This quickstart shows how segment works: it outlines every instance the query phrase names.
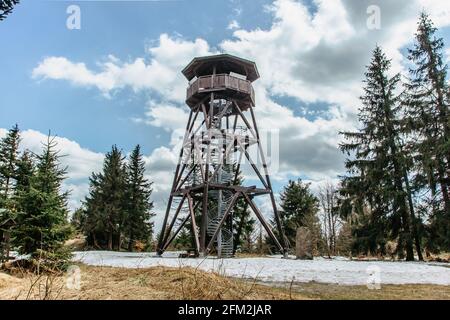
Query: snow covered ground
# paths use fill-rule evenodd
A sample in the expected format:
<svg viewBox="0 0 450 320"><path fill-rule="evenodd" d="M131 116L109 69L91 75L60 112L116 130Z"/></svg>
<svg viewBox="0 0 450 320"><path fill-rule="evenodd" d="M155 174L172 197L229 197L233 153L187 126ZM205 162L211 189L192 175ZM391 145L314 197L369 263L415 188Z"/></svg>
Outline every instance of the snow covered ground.
<svg viewBox="0 0 450 320"><path fill-rule="evenodd" d="M172 252L165 253L162 258L153 253L135 253L96 251L87 251L85 252L75 252L74 260L95 266L106 266L132 268L142 268L158 266L176 267L188 266L208 271L213 271L233 277L250 278L266 282L306 282L313 281L325 283L332 283L346 285L365 285L369 279L380 279L381 284L437 284L450 286L450 264L434 264L414 262L350 261L344 258L337 258L332 260L318 258L313 261L283 259L279 256L270 256L258 258L248 258L218 259L213 257L190 259L178 259L178 253Z"/></svg>

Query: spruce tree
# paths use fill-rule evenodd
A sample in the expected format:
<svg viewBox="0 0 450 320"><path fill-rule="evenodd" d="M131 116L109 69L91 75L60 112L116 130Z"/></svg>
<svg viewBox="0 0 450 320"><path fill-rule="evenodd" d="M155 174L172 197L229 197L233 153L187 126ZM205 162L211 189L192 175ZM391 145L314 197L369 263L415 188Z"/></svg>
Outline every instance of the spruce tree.
<svg viewBox="0 0 450 320"><path fill-rule="evenodd" d="M32 155L30 151L25 150L20 157L17 162L16 174L15 179L16 177L16 185L15 192L17 196L22 192L27 192L30 190L32 177L34 176L34 172L35 168Z"/></svg>
<svg viewBox="0 0 450 320"><path fill-rule="evenodd" d="M83 208L81 207L77 209L76 209L72 216L70 220L70 222L74 229L78 232L83 231L83 227L85 223L85 212Z"/></svg>
<svg viewBox="0 0 450 320"><path fill-rule="evenodd" d="M59 151L56 150L57 144L53 137L48 136L47 140L43 146L42 153L36 156L36 167L34 171L27 152L22 157L19 167L19 186L16 195L18 205L17 224L13 234L15 243L21 253L31 254L34 255L40 250L51 252L58 250L70 234L70 229L67 219L68 212L67 205L67 199L68 193L62 191L62 184L66 176L66 168L61 167Z"/></svg>
<svg viewBox="0 0 450 320"><path fill-rule="evenodd" d="M174 245L173 243L174 248L181 250L187 250L193 247L193 239L192 235L187 228L183 228L180 232L179 234L174 241Z"/></svg>
<svg viewBox="0 0 450 320"><path fill-rule="evenodd" d="M124 222L123 223L123 230L128 238L128 251L132 251L134 241L138 240L146 242L151 241L153 230L153 224L150 218L156 215L150 211L153 209L153 203L150 199L152 192L151 184L145 177L145 165L139 144L137 145L131 154L127 166L126 192L125 199L125 209L126 213Z"/></svg>
<svg viewBox="0 0 450 320"><path fill-rule="evenodd" d="M81 228L82 232L87 236L87 243L97 249L101 249L103 244L106 240L105 233L106 235L106 228L103 217L104 215L102 210L103 206L102 192L100 186L100 177L98 173L93 173L89 179L89 193L84 202L83 203L83 210L80 214L80 221L82 221Z"/></svg>
<svg viewBox="0 0 450 320"><path fill-rule="evenodd" d="M4 138L0 140L0 207L7 206L6 203L11 197L14 191L15 185L15 173L19 156L20 133L17 123L13 128L9 130L7 134Z"/></svg>
<svg viewBox="0 0 450 320"><path fill-rule="evenodd" d="M96 246L105 246L109 250L113 250L115 245L120 250L122 239L123 226L126 216L125 202L126 190L126 171L125 158L120 150L114 145L111 151L106 154L103 166L102 173L94 173L90 179L90 193L85 202L86 212L85 224L84 229L88 237L88 242L92 243Z"/></svg>
<svg viewBox="0 0 450 320"><path fill-rule="evenodd" d="M19 0L0 0L0 21L4 20L5 19L7 15L11 13L15 5L19 3Z"/></svg>
<svg viewBox="0 0 450 320"><path fill-rule="evenodd" d="M431 233L436 235L436 247L446 250L450 249L450 147L450 123L449 108L450 100L448 84L446 80L447 74L447 66L444 61L443 53L444 47L443 39L436 36L437 30L427 13L422 13L419 20L413 49L409 49L408 57L412 64L409 81L406 85L407 95L405 101L407 132L410 138L409 150L414 155L415 175L413 181L413 188L417 190L430 189L431 217Z"/></svg>
<svg viewBox="0 0 450 320"><path fill-rule="evenodd" d="M295 246L296 232L299 227L309 227L313 228L312 232L316 235L317 231L318 221L317 214L319 210L319 199L311 192L309 183L304 183L300 178L296 181L290 180L280 196L281 204L280 216L282 224L284 228L285 234L291 246Z"/></svg>
<svg viewBox="0 0 450 320"><path fill-rule="evenodd" d="M17 204L14 196L17 191L17 169L19 153L20 134L17 124L11 129L10 129L4 138L0 140L0 225L5 225L6 229L0 231L0 247L2 257L4 249L6 249L4 253L7 254L10 245L10 241L8 238L7 243L2 243L4 233L9 235L11 226L7 221L15 221L16 217Z"/></svg>
<svg viewBox="0 0 450 320"><path fill-rule="evenodd" d="M346 160L346 166L351 176L343 179L343 189L350 197L355 196L362 208L369 208L369 216L360 230L360 237L367 237L372 248L379 248L383 254L386 237L397 238L398 242L398 253L401 258L405 247L407 260L414 260L411 218L411 212L408 206L408 195L404 185L406 158L406 154L402 152L401 137L402 131L398 118L400 110L400 97L395 93L400 80L399 74L389 78L390 62L382 51L380 47L375 47L372 60L366 71L364 94L361 98L362 106L359 111L359 121L362 128L356 132L343 132L346 141L341 145L341 149L354 158Z"/></svg>

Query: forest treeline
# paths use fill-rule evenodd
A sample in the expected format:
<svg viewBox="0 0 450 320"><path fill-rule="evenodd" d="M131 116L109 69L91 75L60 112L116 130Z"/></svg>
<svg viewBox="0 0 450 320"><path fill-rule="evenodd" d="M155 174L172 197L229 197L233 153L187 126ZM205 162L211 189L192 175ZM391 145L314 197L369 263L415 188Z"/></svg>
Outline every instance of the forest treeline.
<svg viewBox="0 0 450 320"><path fill-rule="evenodd" d="M145 177L145 165L139 144L130 153L128 161L119 149L115 145L105 156L102 172L98 173L93 173L90 179L90 186L89 193L80 209L76 211L72 220L73 225L86 236L88 245L97 249L119 250L124 249L132 252L137 242L142 244L141 250L151 247L153 235L153 223L151 219L154 215L153 210L153 201L151 201L152 185Z"/></svg>
<svg viewBox="0 0 450 320"><path fill-rule="evenodd" d="M141 241L144 245L151 242L153 231L152 213L153 203L150 198L152 192L151 183L145 179L145 165L139 144L135 147L127 159L115 145L106 155L102 172L91 174L89 193L81 207L70 215L67 201L70 191L64 191L63 181L67 178L67 168L62 165L61 160L63 156L58 149L56 138L49 135L46 141L42 142L42 151L37 154L27 150L21 151L21 140L19 127L15 125L0 141L0 238L2 258L10 249L39 258L53 256L65 259L68 253L64 244L68 239L80 233L84 233L90 246L99 249L124 249L133 250L136 241Z"/></svg>
<svg viewBox="0 0 450 320"><path fill-rule="evenodd" d="M279 204L282 223L288 243L294 248L297 229L302 226L309 229L315 255L358 255L389 256L407 260L424 259L424 255L450 251L450 122L449 111L450 93L444 54L444 43L429 17L424 13L420 16L413 46L407 52L409 75L393 74L390 61L380 46L376 47L365 73L364 89L358 114L358 130L341 132L343 140L339 147L346 156L345 166L348 172L340 178L340 183L323 185L318 192L312 192L310 184L297 180L289 181L281 192ZM68 193L62 189L67 170L61 164L61 158L54 138L49 135L39 154L20 150L20 130L15 125L0 142L0 238L8 232L12 247L20 252L35 255L44 252L58 252L66 239L79 232L86 237L88 248L115 250L154 250L153 203L151 173L145 172L145 162L139 145L127 156L115 146L106 154L101 172L93 173L89 181L89 193L79 209L69 218L67 203ZM238 201L234 214L233 226L235 251L264 253L275 252L270 239L265 237L261 228L244 204ZM173 244L171 249L188 249L194 247L188 223Z"/></svg>
<svg viewBox="0 0 450 320"><path fill-rule="evenodd" d="M338 185L329 184L322 187L318 195L300 196L309 188L300 181L289 183L281 197L282 216L290 243L294 245L294 229L300 226L306 226L313 231L315 246L320 254L330 255L341 254L388 256L409 260L424 259L423 255L450 251L450 117L449 113L450 95L444 52L444 40L436 35L438 31L427 14L421 13L413 46L407 50L409 75L393 74L390 61L379 45L374 49L371 61L365 72L364 89L358 114L358 130L340 133L344 139L339 147L347 157L345 164L347 171ZM304 220L312 212L321 213L319 218ZM303 209L303 214L291 213L303 206L309 209ZM291 204L302 198L302 204ZM289 195L299 193L298 198ZM321 229L313 226L321 223Z"/></svg>

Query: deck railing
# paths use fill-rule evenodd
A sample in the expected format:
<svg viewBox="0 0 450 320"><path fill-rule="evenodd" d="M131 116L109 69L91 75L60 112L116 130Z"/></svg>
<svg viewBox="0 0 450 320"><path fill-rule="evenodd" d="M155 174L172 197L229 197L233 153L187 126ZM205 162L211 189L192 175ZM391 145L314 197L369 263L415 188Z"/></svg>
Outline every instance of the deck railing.
<svg viewBox="0 0 450 320"><path fill-rule="evenodd" d="M218 74L214 75L201 76L191 83L187 90L187 99L188 99L197 93L216 91L217 90L232 89L240 92L249 94L253 102L254 102L255 95L253 87L250 81L226 74Z"/></svg>

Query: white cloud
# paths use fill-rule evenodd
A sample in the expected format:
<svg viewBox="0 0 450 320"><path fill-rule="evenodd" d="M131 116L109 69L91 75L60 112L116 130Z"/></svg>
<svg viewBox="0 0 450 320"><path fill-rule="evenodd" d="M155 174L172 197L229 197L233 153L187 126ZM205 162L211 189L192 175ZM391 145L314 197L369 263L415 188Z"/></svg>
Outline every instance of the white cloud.
<svg viewBox="0 0 450 320"><path fill-rule="evenodd" d="M85 179L90 176L93 171L97 171L101 168L104 155L100 153L97 153L82 147L76 142L63 137L56 136L55 141L57 144L57 149L61 150L60 152L62 165L68 167L68 178L72 180L80 180ZM42 150L42 143L47 140L47 135L34 130L29 129L22 132L21 133L22 140L21 145L23 149L27 149L38 155Z"/></svg>
<svg viewBox="0 0 450 320"><path fill-rule="evenodd" d="M62 167L67 167L67 178L63 185L63 189L72 191L69 201L69 205L72 210L80 206L80 201L84 198L88 191L87 181L92 172L97 172L101 170L104 157L103 153L98 153L82 147L76 142L63 137L54 137L57 144L57 150L60 150L61 160ZM20 146L21 150L28 150L36 154L40 154L44 143L47 139L47 135L35 130L28 129L21 132L21 142ZM7 131L6 129L0 128L0 138L4 137Z"/></svg>
<svg viewBox="0 0 450 320"><path fill-rule="evenodd" d="M416 6L419 10L423 9L430 14L433 20L437 27L444 27L449 25L450 15L450 2L445 0L418 0Z"/></svg>
<svg viewBox="0 0 450 320"><path fill-rule="evenodd" d="M130 62L123 62L110 54L105 61L98 63L98 71L89 70L85 63L73 62L64 57L46 57L32 72L33 79L41 79L64 80L79 86L95 87L107 95L112 91L129 87L135 91L151 90L172 101L181 101L185 94L185 82L180 71L193 57L210 54L209 47L206 41L198 38L194 41L187 41L177 38L171 38L166 34L162 34L159 39L159 45L148 50L151 57L148 64L145 58L138 58Z"/></svg>
<svg viewBox="0 0 450 320"><path fill-rule="evenodd" d="M227 27L227 29L232 30L240 28L240 24L237 22L239 21L233 20L231 21L230 22Z"/></svg>
<svg viewBox="0 0 450 320"><path fill-rule="evenodd" d="M153 187L152 199L155 205L154 211L158 214L156 223L158 226L162 223L163 213L166 208L167 198L170 191L172 181L176 165L178 160L173 149L171 149L164 147L160 147L152 151L150 155L144 158L146 165L146 172L148 180L154 182L152 187Z"/></svg>
<svg viewBox="0 0 450 320"><path fill-rule="evenodd" d="M148 124L158 127L165 129L163 130L171 131L182 128L185 126L188 119L188 114L185 110L170 103L157 103L151 99L148 104L148 109L145 114L147 118L143 120Z"/></svg>
<svg viewBox="0 0 450 320"><path fill-rule="evenodd" d="M62 186L62 191L70 191L68 202L69 208L72 212L79 207L89 191L89 186L88 179L93 172L101 172L104 158L104 154L95 152L82 147L76 142L63 137L56 137L57 147L63 157L61 159L61 167L67 167L68 172L67 177ZM157 220L157 226L161 224L161 214L165 208L167 194L169 190L177 160L175 153L176 146L174 149L163 147L156 148L149 156L144 156L144 160L146 164L146 176L149 180L154 182L153 186L152 200L155 201L155 212L159 213ZM21 143L20 147L21 151L28 150L39 155L43 147L42 143L47 140L47 135L35 130L28 129L21 132ZM7 135L7 129L0 128L0 139Z"/></svg>

